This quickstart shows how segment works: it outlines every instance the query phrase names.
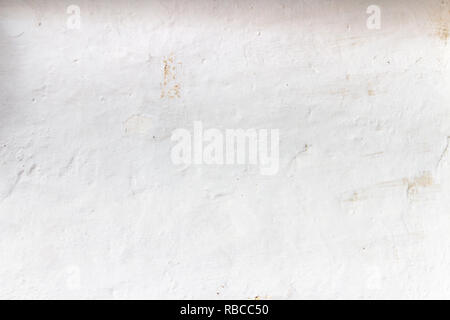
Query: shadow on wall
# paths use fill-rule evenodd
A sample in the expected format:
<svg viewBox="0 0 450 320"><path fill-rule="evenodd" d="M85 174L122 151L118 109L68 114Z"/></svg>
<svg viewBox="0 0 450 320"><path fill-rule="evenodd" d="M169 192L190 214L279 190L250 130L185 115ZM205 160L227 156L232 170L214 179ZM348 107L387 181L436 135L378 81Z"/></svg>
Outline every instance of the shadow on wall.
<svg viewBox="0 0 450 320"><path fill-rule="evenodd" d="M18 75L20 64L20 49L25 47L23 39L29 33L30 17L31 12L23 2L0 1L0 150L5 147L10 137L6 133L8 129L15 127L14 118L19 112L20 103L21 97L19 89L21 88L20 76Z"/></svg>
<svg viewBox="0 0 450 320"><path fill-rule="evenodd" d="M12 99L13 99L14 92L11 92L11 83L14 83L13 78L12 69L13 61L11 61L12 56L13 56L10 43L6 34L3 27L0 24L0 149L4 147L5 141L4 130L6 126L7 121L9 121L12 110L10 108Z"/></svg>
<svg viewBox="0 0 450 320"><path fill-rule="evenodd" d="M13 105L16 98L16 94L14 90L16 78L14 71L14 53L11 38L6 31L3 22L6 20L0 20L0 159L2 160L2 164L0 167L0 204L10 193L10 185L14 183L15 178L10 176L11 167L5 164L8 160L8 146L10 145L11 137L8 133L8 129L12 127L14 109ZM0 12L0 19L3 18Z"/></svg>

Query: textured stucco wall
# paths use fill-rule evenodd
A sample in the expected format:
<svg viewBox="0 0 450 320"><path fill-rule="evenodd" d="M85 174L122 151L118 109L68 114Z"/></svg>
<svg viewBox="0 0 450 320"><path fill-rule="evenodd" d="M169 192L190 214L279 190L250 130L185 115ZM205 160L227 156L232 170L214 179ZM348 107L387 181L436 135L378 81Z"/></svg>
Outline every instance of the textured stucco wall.
<svg viewBox="0 0 450 320"><path fill-rule="evenodd" d="M325 0L318 1L196 0L172 1L0 0L0 298L338 298L450 298L450 156L447 151L450 133L449 1ZM178 128L191 129L195 120L210 128L251 128L280 129L280 167L277 174L267 177L248 165L178 167L171 162L171 133ZM381 29L367 29L369 4L381 8ZM80 29L69 29L67 9L71 4L80 7Z"/></svg>

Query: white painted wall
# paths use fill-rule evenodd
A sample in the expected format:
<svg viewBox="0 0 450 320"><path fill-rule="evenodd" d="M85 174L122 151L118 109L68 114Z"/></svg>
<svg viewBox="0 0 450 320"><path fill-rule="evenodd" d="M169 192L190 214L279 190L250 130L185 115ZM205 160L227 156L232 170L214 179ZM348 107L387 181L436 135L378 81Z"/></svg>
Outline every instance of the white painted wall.
<svg viewBox="0 0 450 320"><path fill-rule="evenodd" d="M272 298L450 298L450 159L446 149L450 137L449 0L261 1L242 0L104 1L0 0L0 298ZM276 176L263 176L251 166L206 166L176 167L170 160L172 130L191 127L197 119L209 128L280 129L280 170ZM366 8L373 3L381 8L381 29L368 30ZM81 29L67 28L67 7L73 3L81 8ZM164 65L176 74L164 86Z"/></svg>

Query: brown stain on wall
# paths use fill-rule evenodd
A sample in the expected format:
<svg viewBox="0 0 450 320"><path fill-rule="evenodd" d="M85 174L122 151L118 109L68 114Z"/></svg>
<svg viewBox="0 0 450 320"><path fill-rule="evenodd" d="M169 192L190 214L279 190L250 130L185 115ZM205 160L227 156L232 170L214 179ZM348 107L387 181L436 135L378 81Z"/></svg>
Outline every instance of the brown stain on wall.
<svg viewBox="0 0 450 320"><path fill-rule="evenodd" d="M352 202L353 203L363 200L363 199L359 193L355 191L349 198L344 201L348 202Z"/></svg>
<svg viewBox="0 0 450 320"><path fill-rule="evenodd" d="M421 175L411 180L409 179L403 179L403 183L408 186L407 187L407 191L408 197L414 197L415 194L417 194L419 188L424 188L432 186L434 182L430 172L426 172Z"/></svg>
<svg viewBox="0 0 450 320"><path fill-rule="evenodd" d="M432 15L431 19L433 26L433 34L443 41L447 44L449 38L450 20L450 0L442 0L438 9L436 13Z"/></svg>
<svg viewBox="0 0 450 320"><path fill-rule="evenodd" d="M441 40L447 42L449 35L449 30L448 26L441 26L438 30L438 34Z"/></svg>
<svg viewBox="0 0 450 320"><path fill-rule="evenodd" d="M181 94L181 84L177 81L177 77L181 67L181 63L176 61L175 56L171 55L163 59L163 80L161 84L161 99L166 97L170 99L176 98L180 98Z"/></svg>
<svg viewBox="0 0 450 320"><path fill-rule="evenodd" d="M449 36L449 28L448 23L442 20L443 21L438 22L437 25L435 33L441 40L446 42L447 43Z"/></svg>
<svg viewBox="0 0 450 320"><path fill-rule="evenodd" d="M354 204L379 197L384 198L384 196L393 192L393 189L404 190L405 187L408 200L415 200L426 199L427 195L436 191L439 190L439 186L435 184L433 177L430 172L426 171L413 178L406 178L378 183L369 187L353 191L349 194L347 194L343 199L343 203Z"/></svg>

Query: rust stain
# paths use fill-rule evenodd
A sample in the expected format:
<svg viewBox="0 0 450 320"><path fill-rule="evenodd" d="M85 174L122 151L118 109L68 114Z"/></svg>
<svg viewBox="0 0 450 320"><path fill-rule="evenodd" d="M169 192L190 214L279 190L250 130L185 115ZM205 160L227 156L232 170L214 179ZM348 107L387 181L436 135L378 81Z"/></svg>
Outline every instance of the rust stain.
<svg viewBox="0 0 450 320"><path fill-rule="evenodd" d="M437 34L439 38L447 43L449 36L449 29L448 25L444 24L445 23L440 23L440 24L437 28L436 34Z"/></svg>
<svg viewBox="0 0 450 320"><path fill-rule="evenodd" d="M407 179L403 179L403 183L408 186L407 187L407 193L409 197L413 197L418 192L418 188L424 188L432 186L434 182L430 172L425 172L420 176L416 177L412 180Z"/></svg>
<svg viewBox="0 0 450 320"><path fill-rule="evenodd" d="M375 93L376 95L374 88L373 90L374 84L373 85L372 81L369 81L367 86L367 90L368 96L375 96Z"/></svg>
<svg viewBox="0 0 450 320"><path fill-rule="evenodd" d="M446 0L442 0L437 13L431 19L434 26L434 34L436 36L447 44L449 38L450 20L450 1Z"/></svg>
<svg viewBox="0 0 450 320"><path fill-rule="evenodd" d="M354 192L350 198L345 201L350 202L356 202L360 200L361 200L360 195L359 196L358 192Z"/></svg>
<svg viewBox="0 0 450 320"><path fill-rule="evenodd" d="M418 200L415 198L421 194L426 195L425 188L432 192L436 191L439 186L435 184L432 174L427 171L413 178L406 178L378 183L372 186L354 191L343 198L343 202L354 204L372 198L380 197L393 188L406 188L406 193L409 200ZM378 191L377 190L381 191L381 195Z"/></svg>
<svg viewBox="0 0 450 320"><path fill-rule="evenodd" d="M171 55L163 59L163 80L161 84L161 99L166 97L170 99L176 98L180 98L181 94L181 86L177 79L178 74L182 63L176 61L175 56Z"/></svg>
<svg viewBox="0 0 450 320"><path fill-rule="evenodd" d="M415 184L421 187L427 187L432 185L433 183L433 179L429 172L427 173L422 176L419 177L414 180Z"/></svg>

